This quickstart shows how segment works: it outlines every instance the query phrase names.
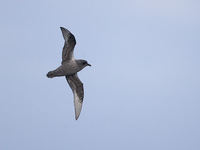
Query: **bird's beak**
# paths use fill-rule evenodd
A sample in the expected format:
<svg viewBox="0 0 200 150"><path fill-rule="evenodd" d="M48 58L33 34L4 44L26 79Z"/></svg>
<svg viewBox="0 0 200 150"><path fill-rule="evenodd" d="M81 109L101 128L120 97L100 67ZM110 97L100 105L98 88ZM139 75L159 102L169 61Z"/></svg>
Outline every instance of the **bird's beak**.
<svg viewBox="0 0 200 150"><path fill-rule="evenodd" d="M88 63L87 65L91 67L90 63L89 65Z"/></svg>

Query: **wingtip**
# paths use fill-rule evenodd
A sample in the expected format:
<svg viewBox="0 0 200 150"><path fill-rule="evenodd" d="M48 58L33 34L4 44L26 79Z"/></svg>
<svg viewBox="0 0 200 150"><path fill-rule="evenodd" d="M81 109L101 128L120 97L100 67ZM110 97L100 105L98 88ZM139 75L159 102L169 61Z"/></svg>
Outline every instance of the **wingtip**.
<svg viewBox="0 0 200 150"><path fill-rule="evenodd" d="M61 31L62 30L66 29L64 27L60 27Z"/></svg>
<svg viewBox="0 0 200 150"><path fill-rule="evenodd" d="M75 119L77 120L79 118L82 108L82 100L81 102L77 94L75 92L74 94L74 99L75 113Z"/></svg>
<svg viewBox="0 0 200 150"><path fill-rule="evenodd" d="M78 111L77 108L75 108L75 118L77 121L79 117L81 112L81 107Z"/></svg>
<svg viewBox="0 0 200 150"><path fill-rule="evenodd" d="M63 27L60 27L61 31L64 32L71 33L69 30Z"/></svg>
<svg viewBox="0 0 200 150"><path fill-rule="evenodd" d="M75 116L75 119L78 120L79 116Z"/></svg>
<svg viewBox="0 0 200 150"><path fill-rule="evenodd" d="M74 35L67 29L63 27L60 27L62 34L66 42L68 40L70 36L73 37L72 40L73 38L76 44L76 41Z"/></svg>

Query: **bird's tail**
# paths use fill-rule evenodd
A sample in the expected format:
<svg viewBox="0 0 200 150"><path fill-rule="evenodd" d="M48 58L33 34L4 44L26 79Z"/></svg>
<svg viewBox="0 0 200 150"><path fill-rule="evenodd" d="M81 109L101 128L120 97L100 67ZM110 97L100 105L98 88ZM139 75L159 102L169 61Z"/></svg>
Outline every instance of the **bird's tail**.
<svg viewBox="0 0 200 150"><path fill-rule="evenodd" d="M55 75L54 71L49 71L46 76L49 78L51 78L55 77Z"/></svg>

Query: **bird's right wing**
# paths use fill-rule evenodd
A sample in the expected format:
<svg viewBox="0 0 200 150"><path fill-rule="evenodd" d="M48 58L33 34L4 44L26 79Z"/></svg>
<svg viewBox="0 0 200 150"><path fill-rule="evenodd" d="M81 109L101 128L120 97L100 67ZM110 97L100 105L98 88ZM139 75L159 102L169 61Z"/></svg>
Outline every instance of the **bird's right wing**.
<svg viewBox="0 0 200 150"><path fill-rule="evenodd" d="M76 41L74 35L68 30L62 27L60 27L61 30L64 38L65 40L65 42L62 53L62 63L69 60L74 59L74 55L73 54L74 48L76 44Z"/></svg>
<svg viewBox="0 0 200 150"><path fill-rule="evenodd" d="M74 98L75 116L76 120L77 120L80 114L82 107L83 100L84 94L83 84L80 80L77 75L77 74L78 73L66 76L67 82L68 80L69 85L71 88L73 92Z"/></svg>

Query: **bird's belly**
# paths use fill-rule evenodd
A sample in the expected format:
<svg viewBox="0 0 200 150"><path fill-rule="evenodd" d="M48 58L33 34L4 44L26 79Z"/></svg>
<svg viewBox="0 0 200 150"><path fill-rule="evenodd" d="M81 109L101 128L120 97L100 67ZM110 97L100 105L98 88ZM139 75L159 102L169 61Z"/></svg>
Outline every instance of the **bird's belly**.
<svg viewBox="0 0 200 150"><path fill-rule="evenodd" d="M70 64L66 64L62 65L55 70L55 71L56 76L64 76L73 74L78 72L79 71L80 71L77 66L73 64L74 65Z"/></svg>

